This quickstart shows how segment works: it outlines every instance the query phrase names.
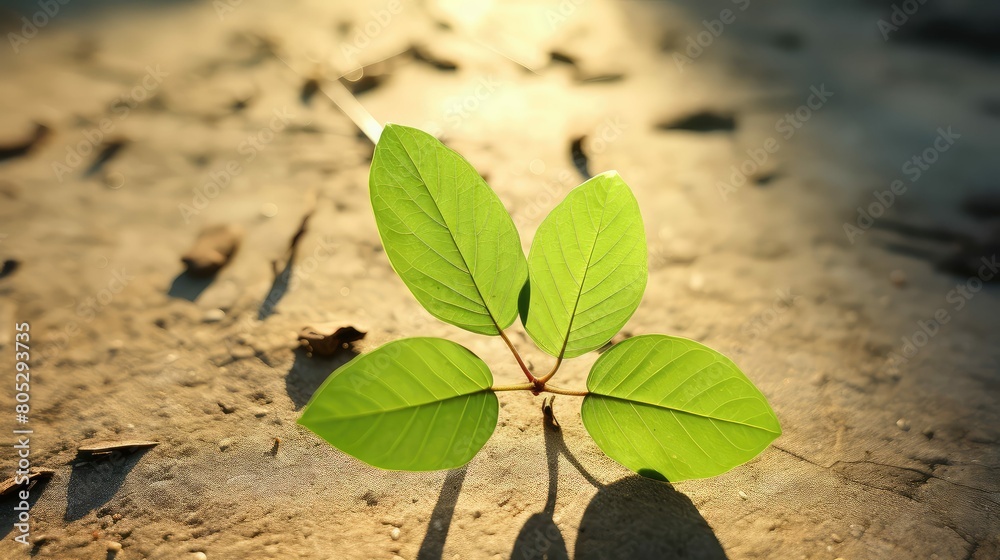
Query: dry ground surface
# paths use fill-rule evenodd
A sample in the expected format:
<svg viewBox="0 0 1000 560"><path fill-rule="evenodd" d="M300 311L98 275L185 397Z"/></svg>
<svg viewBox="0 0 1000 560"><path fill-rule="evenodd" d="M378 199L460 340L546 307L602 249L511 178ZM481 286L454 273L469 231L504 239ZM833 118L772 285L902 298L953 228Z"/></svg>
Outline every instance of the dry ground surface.
<svg viewBox="0 0 1000 560"><path fill-rule="evenodd" d="M0 54L0 259L9 260L0 279L2 473L14 471L14 322L31 323L31 462L56 472L33 490L31 545L14 543L13 500L2 501L0 558L236 559L241 558L641 558L992 559L1000 557L1000 295L976 263L997 256L999 78L996 69L996 9L987 3L928 3L884 40L877 22L893 13L889 2L607 2L386 3L372 2L186 2L128 5L91 13L69 4L32 38ZM577 399L559 396L554 405L561 431L544 427L539 398L505 392L497 432L467 468L447 473L380 472L330 447L294 422L320 381L352 355L318 359L297 349L296 332L307 324L332 322L368 331L359 352L408 335L444 336L467 346L489 363L499 384L519 381L519 371L499 339L474 335L432 320L397 279L381 249L366 192L371 145L310 78L323 85L365 64L365 77L348 85L375 119L431 129L467 157L495 188L520 228L525 250L543 216L589 172L618 169L641 204L650 250L650 279L643 302L624 332L676 334L701 341L731 355L772 402L785 433L755 461L713 479L664 484L638 478L602 455L581 424ZM246 232L233 261L208 283L186 277L180 259L204 226L238 225ZM156 448L94 461L77 458L77 448L97 440L158 440ZM307 211L311 191L317 206L289 271L273 273ZM566 364L559 385L582 387L596 352ZM532 366L544 371L551 363L515 325L510 334ZM742 184L733 172L765 146L778 147ZM37 7L24 2L6 13L7 31L17 32ZM49 133L32 143L36 122ZM887 198L895 180L907 190Z"/></svg>

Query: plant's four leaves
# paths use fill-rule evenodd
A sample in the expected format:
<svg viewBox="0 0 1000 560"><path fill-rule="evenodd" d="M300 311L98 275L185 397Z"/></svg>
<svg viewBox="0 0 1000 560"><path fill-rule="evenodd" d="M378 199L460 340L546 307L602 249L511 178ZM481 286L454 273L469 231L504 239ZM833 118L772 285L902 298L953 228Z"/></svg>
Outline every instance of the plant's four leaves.
<svg viewBox="0 0 1000 560"><path fill-rule="evenodd" d="M438 338L407 338L388 343L369 353L357 357L334 372L317 391L298 421L335 447L376 467L397 470L422 471L457 468L472 459L493 433L498 419L498 399L490 389L493 381L491 372L483 361L461 345Z"/></svg>
<svg viewBox="0 0 1000 560"><path fill-rule="evenodd" d="M642 298L648 275L646 241L638 204L629 188L616 172L610 171L594 177L573 190L545 219L537 230L528 258L529 284L521 295L520 312L525 329L538 346L553 356L571 358L598 348L611 339L633 314Z"/></svg>
<svg viewBox="0 0 1000 560"><path fill-rule="evenodd" d="M465 159L427 133L408 127L390 124L386 126L375 149L370 174L370 194L378 229L387 255L395 270L417 299L431 314L443 321L476 333L494 335L512 324L517 314L517 298L527 276L527 266L516 227L498 197Z"/></svg>
<svg viewBox="0 0 1000 560"><path fill-rule="evenodd" d="M782 433L777 418L763 395L730 359L704 345L682 338L659 335L643 335L623 341L601 355L590 372L587 384L589 393L584 400L581 413L585 427L605 454L632 470L647 477L677 481L718 475L755 457Z"/></svg>

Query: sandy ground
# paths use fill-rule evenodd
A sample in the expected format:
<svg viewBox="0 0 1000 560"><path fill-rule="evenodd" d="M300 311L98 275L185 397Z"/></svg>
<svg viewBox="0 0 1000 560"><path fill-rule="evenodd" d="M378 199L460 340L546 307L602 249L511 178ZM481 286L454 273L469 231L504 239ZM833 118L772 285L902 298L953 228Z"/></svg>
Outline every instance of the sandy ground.
<svg viewBox="0 0 1000 560"><path fill-rule="evenodd" d="M0 162L0 258L11 261L0 278L0 363L4 364L1 466L4 477L14 472L14 323L31 323L31 463L56 472L32 491L30 545L17 544L13 500L0 501L0 557L7 558L367 558L886 558L990 559L1000 557L1000 422L998 384L1000 293L980 281L980 260L997 254L996 151L1000 99L992 7L925 5L885 41L877 23L891 14L889 3L628 2L497 3L459 9L457 2L400 5L375 1L345 3L170 3L86 14L69 6L28 41L0 49L0 143L16 149L44 122L48 135ZM369 333L356 351L413 335L443 336L466 345L490 364L498 382L518 382L519 371L501 342L439 323L425 313L394 274L380 247L366 192L371 145L321 91L309 96L308 78L327 81L385 58L350 85L377 120L417 126L439 134L485 175L519 225L526 250L539 221L582 177L570 148L578 137L590 173L617 168L639 198L650 247L650 278L643 303L624 331L688 336L729 353L770 399L785 433L757 459L718 478L667 485L636 477L601 454L581 425L576 399L556 399L559 432L544 426L538 397L506 393L496 434L466 469L435 473L378 472L337 451L294 423L301 408L328 373L351 357L314 358L295 348L298 329L313 323L352 325ZM233 261L208 283L184 276L180 258L204 226L238 224L246 232ZM95 461L77 458L77 448L97 440L159 440L157 448ZM290 270L276 280L271 263L281 259L308 209L311 191L319 200ZM581 388L596 352L567 363L559 385ZM543 371L551 363L515 325L510 334L532 366ZM766 147L774 150L743 184L732 172ZM8 14L6 31L20 32L20 14ZM950 17L960 34L929 24Z"/></svg>

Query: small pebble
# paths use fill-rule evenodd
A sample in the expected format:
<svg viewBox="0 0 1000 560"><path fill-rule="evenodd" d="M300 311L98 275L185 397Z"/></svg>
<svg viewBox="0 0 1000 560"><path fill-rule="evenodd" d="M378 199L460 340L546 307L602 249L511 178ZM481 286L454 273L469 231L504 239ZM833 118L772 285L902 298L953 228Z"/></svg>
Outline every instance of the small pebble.
<svg viewBox="0 0 1000 560"><path fill-rule="evenodd" d="M278 208L276 204L270 203L264 203L261 207L260 212L262 216L269 218L275 217L278 212Z"/></svg>
<svg viewBox="0 0 1000 560"><path fill-rule="evenodd" d="M901 270L894 270L890 273L889 278L892 284L897 287L904 287L907 283L907 277L905 273Z"/></svg>
<svg viewBox="0 0 1000 560"><path fill-rule="evenodd" d="M204 313L202 321L206 323L212 323L222 321L225 317L225 312L220 309L212 309Z"/></svg>
<svg viewBox="0 0 1000 560"><path fill-rule="evenodd" d="M220 451L225 451L232 446L234 442L233 438L228 437L219 441L218 444Z"/></svg>
<svg viewBox="0 0 1000 560"><path fill-rule="evenodd" d="M481 517L482 514L480 510L475 510L472 515L473 517L473 518L477 519Z"/></svg>
<svg viewBox="0 0 1000 560"><path fill-rule="evenodd" d="M831 535L831 540L836 543L841 543L843 542L843 538L839 535L835 533Z"/></svg>
<svg viewBox="0 0 1000 560"><path fill-rule="evenodd" d="M401 533L399 528L394 527L391 531L390 535L393 541L394 540L398 540L400 536L400 532Z"/></svg>
<svg viewBox="0 0 1000 560"><path fill-rule="evenodd" d="M207 554L199 551L200 552L195 552L192 557L196 560L207 560Z"/></svg>
<svg viewBox="0 0 1000 560"><path fill-rule="evenodd" d="M738 493L738 494L740 498L745 500L749 498L748 497L746 493L744 491L740 490Z"/></svg>
<svg viewBox="0 0 1000 560"><path fill-rule="evenodd" d="M897 420L896 424L898 428L904 431L909 431L910 427L910 425L909 421L904 418L899 418L901 419Z"/></svg>
<svg viewBox="0 0 1000 560"><path fill-rule="evenodd" d="M106 546L108 552L118 552L122 550L122 546L119 542L113 541L109 541Z"/></svg>
<svg viewBox="0 0 1000 560"><path fill-rule="evenodd" d="M254 407L252 410L254 416L258 418L259 418L263 417L267 415L267 411L265 408L259 407Z"/></svg>

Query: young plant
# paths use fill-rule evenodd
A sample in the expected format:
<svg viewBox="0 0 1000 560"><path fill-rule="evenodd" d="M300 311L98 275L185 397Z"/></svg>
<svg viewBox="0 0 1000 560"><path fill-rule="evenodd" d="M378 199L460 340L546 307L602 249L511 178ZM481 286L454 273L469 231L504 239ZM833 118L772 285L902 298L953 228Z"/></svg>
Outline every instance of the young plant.
<svg viewBox="0 0 1000 560"><path fill-rule="evenodd" d="M616 172L602 173L577 187L541 222L526 260L515 225L498 197L465 159L423 131L388 124L376 146L370 172L371 203L387 257L405 284L429 313L443 321L475 333L501 337L528 380L518 385L494 386L490 368L467 348L445 339L420 337L394 341L357 357L334 372L316 392L298 421L335 447L374 466L386 469L417 471L457 468L471 460L491 436L498 420L498 391L521 390L583 396L581 415L587 431L608 456L641 475L670 482L717 475L753 458L782 433L778 421L764 396L727 357L694 341L663 335L636 336L613 346L599 357L589 373L586 391L560 388L549 383L564 361L603 347L636 311L647 281L647 247L637 200ZM530 338L556 361L548 372L537 377L527 367L504 331L519 317Z"/></svg>

